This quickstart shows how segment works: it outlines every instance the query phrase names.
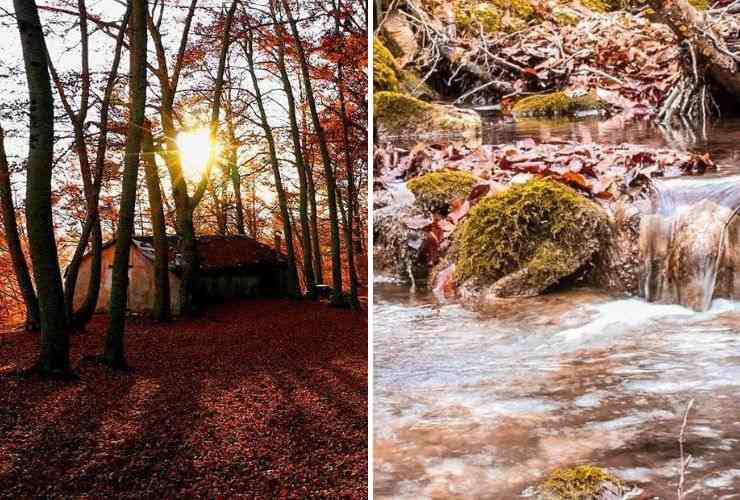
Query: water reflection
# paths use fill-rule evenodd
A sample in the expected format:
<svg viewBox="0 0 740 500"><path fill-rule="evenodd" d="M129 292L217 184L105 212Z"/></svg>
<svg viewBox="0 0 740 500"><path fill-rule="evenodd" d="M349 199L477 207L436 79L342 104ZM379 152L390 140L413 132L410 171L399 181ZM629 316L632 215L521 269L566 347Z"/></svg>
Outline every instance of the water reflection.
<svg viewBox="0 0 740 500"><path fill-rule="evenodd" d="M740 173L740 118L716 120L707 124L706 135L702 131L683 128L669 129L649 121L635 120L619 115L606 120L596 118L551 120L535 119L516 121L505 119L493 119L486 121L480 141L484 144L496 144L507 143L530 137L542 142L562 140L608 144L635 143L657 148L668 148L706 153L710 154L712 159L720 165L720 173Z"/></svg>

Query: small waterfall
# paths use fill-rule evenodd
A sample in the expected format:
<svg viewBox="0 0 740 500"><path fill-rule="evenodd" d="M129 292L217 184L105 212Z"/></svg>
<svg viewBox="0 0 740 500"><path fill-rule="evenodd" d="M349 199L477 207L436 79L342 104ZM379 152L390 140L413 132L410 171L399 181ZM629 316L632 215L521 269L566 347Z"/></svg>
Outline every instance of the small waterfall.
<svg viewBox="0 0 740 500"><path fill-rule="evenodd" d="M641 268L640 273L640 293L647 301L669 304L678 304L700 311L709 309L713 297L740 298L740 224L736 223L735 213L740 207L740 176L707 178L688 177L653 181L654 194L651 211L641 217L639 247Z"/></svg>

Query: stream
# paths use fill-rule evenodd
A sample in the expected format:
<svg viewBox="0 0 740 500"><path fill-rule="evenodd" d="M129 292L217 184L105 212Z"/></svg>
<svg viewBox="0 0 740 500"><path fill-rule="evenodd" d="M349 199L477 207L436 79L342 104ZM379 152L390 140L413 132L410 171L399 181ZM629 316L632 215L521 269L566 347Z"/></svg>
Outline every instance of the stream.
<svg viewBox="0 0 740 500"><path fill-rule="evenodd" d="M484 311L469 311L459 305L439 303L429 291L413 291L389 278L376 277L374 288L374 492L376 498L523 498L536 496L535 487L555 468L588 463L601 466L642 490L639 498L675 498L679 477L679 433L688 401L694 400L685 431L686 452L692 456L686 477L687 498L740 498L740 302L715 298L702 313L671 303L650 303L640 298L619 296L589 288L574 288L527 299L500 299ZM706 134L665 133L650 123L609 120L500 122L489 124L483 135L484 143L504 143L526 138L607 143L627 142L709 152L719 165L718 173L703 177L700 183L740 174L740 120L721 120L709 126Z"/></svg>

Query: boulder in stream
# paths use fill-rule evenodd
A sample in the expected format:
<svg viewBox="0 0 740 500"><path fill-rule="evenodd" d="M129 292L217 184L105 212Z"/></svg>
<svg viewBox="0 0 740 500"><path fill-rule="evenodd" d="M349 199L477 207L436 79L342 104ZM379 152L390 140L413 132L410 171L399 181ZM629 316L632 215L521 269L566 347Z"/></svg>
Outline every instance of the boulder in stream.
<svg viewBox="0 0 740 500"><path fill-rule="evenodd" d="M603 246L609 232L608 217L604 210L569 187L550 179L535 178L523 184L514 184L506 190L482 200L468 214L454 247L455 279L466 290L480 290L481 298L494 297L534 296L586 267Z"/></svg>

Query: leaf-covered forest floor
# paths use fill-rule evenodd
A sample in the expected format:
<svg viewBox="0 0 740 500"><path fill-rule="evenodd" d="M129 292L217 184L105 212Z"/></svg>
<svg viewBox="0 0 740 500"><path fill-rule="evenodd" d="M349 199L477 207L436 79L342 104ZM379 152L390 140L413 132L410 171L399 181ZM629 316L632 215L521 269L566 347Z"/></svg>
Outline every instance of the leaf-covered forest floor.
<svg viewBox="0 0 740 500"><path fill-rule="evenodd" d="M73 336L72 357L81 380L73 383L53 382L0 375L0 498L54 497L141 498L201 497L292 498L365 498L367 494L367 327L366 313L333 309L324 304L277 299L236 302L211 307L204 317L161 325L142 320L128 322L126 344L131 373L117 374L80 358L100 352L108 317L96 317L84 333ZM0 335L0 372L32 364L37 351L37 334L18 333Z"/></svg>

